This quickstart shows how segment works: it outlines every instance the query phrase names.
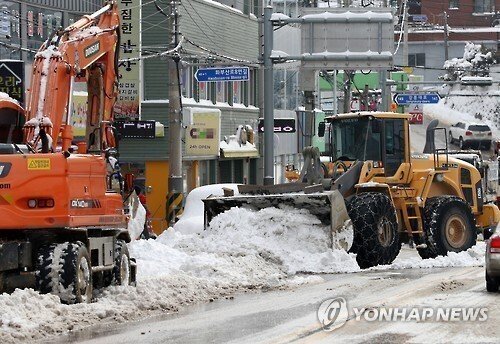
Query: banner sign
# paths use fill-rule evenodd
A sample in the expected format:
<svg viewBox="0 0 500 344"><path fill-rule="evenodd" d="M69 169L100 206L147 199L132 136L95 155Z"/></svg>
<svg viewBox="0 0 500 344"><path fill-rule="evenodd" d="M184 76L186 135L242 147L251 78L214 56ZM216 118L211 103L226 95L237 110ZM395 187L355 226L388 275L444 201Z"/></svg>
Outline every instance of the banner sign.
<svg viewBox="0 0 500 344"><path fill-rule="evenodd" d="M140 21L142 0L119 0L118 5L120 12L120 19L121 39L119 57L121 61L118 66L119 74L119 91L118 98L114 107L114 120L136 120L140 119L140 80L141 60L129 60L140 57L141 41L141 25Z"/></svg>

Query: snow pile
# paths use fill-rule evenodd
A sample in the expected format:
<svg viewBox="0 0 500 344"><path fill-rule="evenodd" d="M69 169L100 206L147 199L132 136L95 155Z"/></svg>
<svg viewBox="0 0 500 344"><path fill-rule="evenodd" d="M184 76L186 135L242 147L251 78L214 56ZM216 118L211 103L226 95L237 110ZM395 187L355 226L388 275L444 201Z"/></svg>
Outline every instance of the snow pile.
<svg viewBox="0 0 500 344"><path fill-rule="evenodd" d="M223 188L234 190L234 195L239 195L238 184L233 184L229 183L227 184L223 184L207 185L199 187L191 191L187 196L184 211L179 220L175 223L173 229L183 234L203 233L204 225L204 204L202 200L212 196L224 196Z"/></svg>
<svg viewBox="0 0 500 344"><path fill-rule="evenodd" d="M466 251L457 253L453 252L449 252L447 256L439 256L433 259L422 259L416 256L415 257L397 258L390 266L381 266L373 267L374 270L399 269L428 268L457 267L462 267L483 266L485 261L485 242L478 242L476 245Z"/></svg>
<svg viewBox="0 0 500 344"><path fill-rule="evenodd" d="M144 230L144 226L146 221L146 210L140 201L139 197L137 195L135 191L131 193L126 202L127 206L129 210L130 217L127 225L127 229L132 239L138 239Z"/></svg>
<svg viewBox="0 0 500 344"><path fill-rule="evenodd" d="M141 269L138 273L144 276L152 276L175 272L187 272L195 276L200 276L244 284L249 283L258 275L256 271L263 269L267 270L266 274L270 281L301 272L346 272L359 271L354 255L348 253L341 249L331 249L332 238L328 226L323 226L317 218L304 210L286 208L282 209L266 208L257 212L242 208L234 208L214 218L208 230L199 235L185 235L169 230L160 235L156 241L139 241L132 244L130 248Z"/></svg>

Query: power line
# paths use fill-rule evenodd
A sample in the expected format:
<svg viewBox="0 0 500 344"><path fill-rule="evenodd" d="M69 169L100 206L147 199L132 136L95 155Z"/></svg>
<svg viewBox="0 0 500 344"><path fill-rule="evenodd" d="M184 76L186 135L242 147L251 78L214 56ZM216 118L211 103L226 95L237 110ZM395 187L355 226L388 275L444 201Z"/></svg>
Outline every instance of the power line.
<svg viewBox="0 0 500 344"><path fill-rule="evenodd" d="M235 62L236 62L251 66L253 65L257 65L260 63L255 61L250 61L242 59L240 59L220 54L202 46L194 42L188 38L184 37L186 41L187 42L192 45L198 48L215 56L228 60Z"/></svg>
<svg viewBox="0 0 500 344"><path fill-rule="evenodd" d="M186 10L186 12L193 22L204 35L219 49L223 52L225 52L225 50L218 45L198 24L196 20L191 15L189 10L183 5L185 4L181 4ZM199 16L203 23L223 41L225 40L217 34L204 20L201 16L195 9L190 0L187 0L189 4L195 13Z"/></svg>
<svg viewBox="0 0 500 344"><path fill-rule="evenodd" d="M163 52L150 55L143 56L125 59L120 59L119 62L128 62L135 61L144 60L156 57L168 56L172 55L172 56L180 50L184 41L184 37L181 36L181 38L178 44L175 48Z"/></svg>

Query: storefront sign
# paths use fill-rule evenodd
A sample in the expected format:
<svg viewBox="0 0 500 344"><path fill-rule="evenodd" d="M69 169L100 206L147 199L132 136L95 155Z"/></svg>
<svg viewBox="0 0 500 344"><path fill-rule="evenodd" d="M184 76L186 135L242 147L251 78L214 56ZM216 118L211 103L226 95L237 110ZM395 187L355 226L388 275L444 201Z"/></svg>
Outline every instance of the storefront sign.
<svg viewBox="0 0 500 344"><path fill-rule="evenodd" d="M148 121L132 121L128 122L124 121L118 121L114 122L114 126L116 127L118 131L121 135L121 138L132 138L151 139L155 138L155 120L150 120Z"/></svg>
<svg viewBox="0 0 500 344"><path fill-rule="evenodd" d="M140 57L140 52L141 42L140 35L141 25L140 21L142 0L118 0L118 6L120 10L121 30L120 59L119 66L119 95L114 107L114 118L120 120L136 120L140 119L140 77L141 61L132 59Z"/></svg>
<svg viewBox="0 0 500 344"><path fill-rule="evenodd" d="M186 109L190 114L190 125L186 128L185 143L186 144L185 151L187 156L215 156L219 154L220 130L220 110L194 109Z"/></svg>
<svg viewBox="0 0 500 344"><path fill-rule="evenodd" d="M24 81L24 61L6 60L0 60L0 92L6 93L11 97L15 99L22 104L24 104L24 96L25 92Z"/></svg>
<svg viewBox="0 0 500 344"><path fill-rule="evenodd" d="M293 118L275 118L274 121L274 133L294 133L296 132L296 128L295 119ZM258 127L259 132L264 132L264 119L260 117Z"/></svg>

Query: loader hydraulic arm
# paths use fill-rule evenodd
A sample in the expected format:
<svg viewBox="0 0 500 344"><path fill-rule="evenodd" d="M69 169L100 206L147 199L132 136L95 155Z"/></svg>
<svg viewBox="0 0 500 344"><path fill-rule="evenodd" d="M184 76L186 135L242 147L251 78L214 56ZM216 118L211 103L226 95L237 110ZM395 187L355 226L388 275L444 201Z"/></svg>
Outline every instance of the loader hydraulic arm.
<svg viewBox="0 0 500 344"><path fill-rule="evenodd" d="M103 8L91 15L85 16L65 29L58 31L42 45L35 57L26 112L27 121L24 127L24 140L26 144L33 146L35 150L47 153L47 147L54 152L59 143L64 152L71 146L73 138L71 123L73 86L78 82L85 82L88 94L88 108L86 128L86 142L93 135L96 146L100 149L113 147L114 141L110 123L113 118L113 108L117 92L117 72L119 41L119 16L116 1L109 1Z"/></svg>

